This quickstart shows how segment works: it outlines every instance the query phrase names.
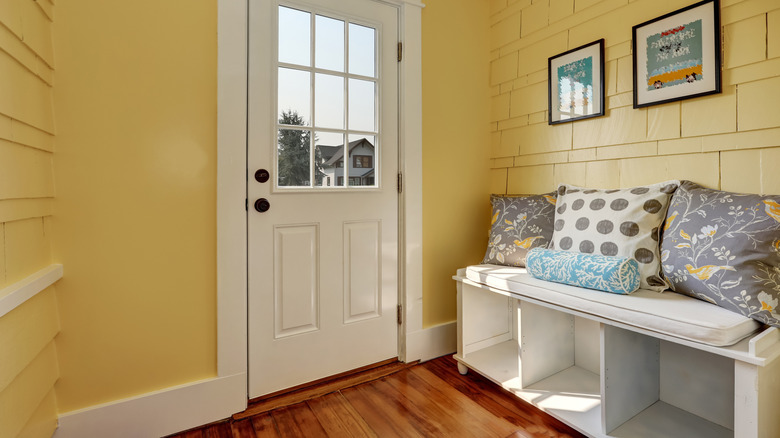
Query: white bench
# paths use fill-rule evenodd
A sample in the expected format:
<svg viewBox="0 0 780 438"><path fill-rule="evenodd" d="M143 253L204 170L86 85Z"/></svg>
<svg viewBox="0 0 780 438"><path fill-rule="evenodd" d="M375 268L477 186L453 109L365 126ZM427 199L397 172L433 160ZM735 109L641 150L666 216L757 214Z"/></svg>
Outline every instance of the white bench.
<svg viewBox="0 0 780 438"><path fill-rule="evenodd" d="M490 265L478 265L459 270L457 276L458 348L455 358L462 374L472 369L585 434L594 437L730 437L734 438L780 437L780 357L780 331L775 328L766 328L750 319L705 302L675 293L640 290L628 296L606 293L534 279L522 269Z"/></svg>

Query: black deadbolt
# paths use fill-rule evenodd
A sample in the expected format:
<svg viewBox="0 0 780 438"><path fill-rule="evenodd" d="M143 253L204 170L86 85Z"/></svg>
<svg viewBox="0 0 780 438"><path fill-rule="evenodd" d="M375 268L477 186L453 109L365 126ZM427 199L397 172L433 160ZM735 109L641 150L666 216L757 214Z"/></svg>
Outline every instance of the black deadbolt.
<svg viewBox="0 0 780 438"><path fill-rule="evenodd" d="M263 213L269 210L270 208L270 203L267 199L263 198L261 198L256 200L254 204L254 208L259 212Z"/></svg>
<svg viewBox="0 0 780 438"><path fill-rule="evenodd" d="M255 180L261 183L264 183L268 181L270 177L270 173L265 169L260 169L255 172Z"/></svg>

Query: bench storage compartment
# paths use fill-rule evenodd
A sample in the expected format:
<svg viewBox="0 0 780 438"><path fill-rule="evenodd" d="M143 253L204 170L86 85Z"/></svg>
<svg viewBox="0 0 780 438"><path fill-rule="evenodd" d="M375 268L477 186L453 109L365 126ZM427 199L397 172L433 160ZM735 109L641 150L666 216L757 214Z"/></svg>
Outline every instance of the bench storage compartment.
<svg viewBox="0 0 780 438"><path fill-rule="evenodd" d="M630 298L532 279L523 269L482 265L460 270L456 276L458 295L458 351L455 357L462 373L472 369L587 435L597 437L780 437L780 365L780 335L775 328L764 329L751 320L697 300L676 294L647 291L647 299L661 298L668 313L633 318L630 309L626 312L600 311L616 298ZM680 308L668 310L669 305L683 307L682 312L696 310L692 328L674 319L681 315ZM696 340L695 336L702 333L704 342L719 344L731 341L733 345L710 345ZM714 319L718 322L701 332L695 327L709 324ZM665 317L673 318L663 325ZM674 336L679 329L682 337Z"/></svg>

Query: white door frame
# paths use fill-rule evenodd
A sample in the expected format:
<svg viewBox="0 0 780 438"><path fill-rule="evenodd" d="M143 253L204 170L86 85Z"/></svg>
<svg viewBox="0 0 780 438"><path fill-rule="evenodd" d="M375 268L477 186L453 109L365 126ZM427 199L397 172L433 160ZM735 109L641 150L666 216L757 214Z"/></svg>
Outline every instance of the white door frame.
<svg viewBox="0 0 780 438"><path fill-rule="evenodd" d="M248 66L247 61L248 19L247 0L218 0L218 97L217 234L217 370L219 377L247 373L247 215L246 208L247 162L246 158L247 136L247 88ZM403 190L399 203L399 286L401 290L399 300L405 311L404 321L399 330L399 359L406 361L422 359L424 349L409 342L408 335L422 331L422 161L421 42L421 9L424 5L412 0L367 0L393 4L399 8L400 29L399 36L404 45L399 74L400 111L399 124L399 168L404 174Z"/></svg>

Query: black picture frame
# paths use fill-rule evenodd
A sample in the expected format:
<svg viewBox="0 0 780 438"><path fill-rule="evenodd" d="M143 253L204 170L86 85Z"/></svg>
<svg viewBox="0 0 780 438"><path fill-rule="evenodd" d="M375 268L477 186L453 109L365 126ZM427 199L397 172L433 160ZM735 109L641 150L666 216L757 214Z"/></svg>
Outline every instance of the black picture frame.
<svg viewBox="0 0 780 438"><path fill-rule="evenodd" d="M720 0L704 0L632 27L633 63L633 108L639 108L719 93L722 91L721 78L721 45Z"/></svg>
<svg viewBox="0 0 780 438"><path fill-rule="evenodd" d="M548 58L548 125L564 123L601 116L605 115L604 55L604 38L598 40ZM564 95L567 89L569 95ZM571 74L561 75L565 72Z"/></svg>

